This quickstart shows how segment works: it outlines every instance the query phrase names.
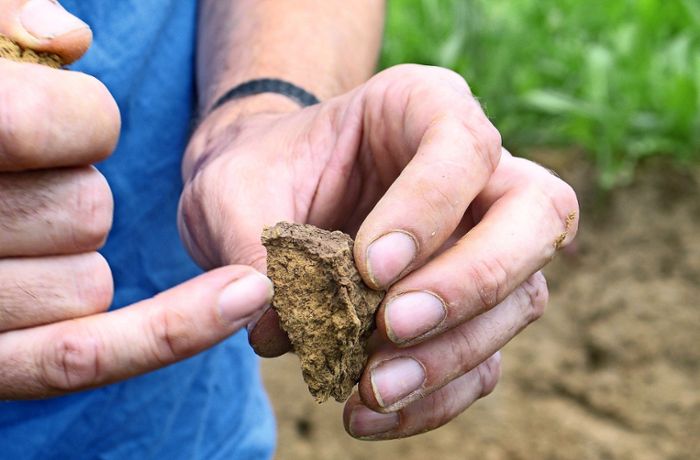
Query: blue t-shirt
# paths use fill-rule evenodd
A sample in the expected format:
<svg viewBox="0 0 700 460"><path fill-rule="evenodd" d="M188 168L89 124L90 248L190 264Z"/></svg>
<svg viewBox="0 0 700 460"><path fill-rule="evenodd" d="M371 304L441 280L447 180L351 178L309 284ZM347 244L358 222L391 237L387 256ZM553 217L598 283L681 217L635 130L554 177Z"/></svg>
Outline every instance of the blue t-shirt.
<svg viewBox="0 0 700 460"><path fill-rule="evenodd" d="M62 5L91 25L95 37L91 50L72 68L94 75L106 84L120 106L123 124L119 145L113 156L99 167L111 185L115 200L114 226L102 252L112 267L116 289L113 307L117 308L154 295L200 273L183 248L176 229L177 204L182 186L180 174L181 157L189 136L194 96L194 52L196 17L196 0L63 0ZM213 349L180 363L143 376L95 390L49 400L0 403L0 459L249 459L270 458L274 445L274 421L269 404L261 385L257 360L248 345L245 333L240 333Z"/></svg>

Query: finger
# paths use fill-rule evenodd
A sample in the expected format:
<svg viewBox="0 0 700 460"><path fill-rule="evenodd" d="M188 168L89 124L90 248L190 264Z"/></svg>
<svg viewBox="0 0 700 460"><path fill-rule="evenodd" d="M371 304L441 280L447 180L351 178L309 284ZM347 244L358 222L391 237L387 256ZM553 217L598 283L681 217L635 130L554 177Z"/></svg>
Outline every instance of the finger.
<svg viewBox="0 0 700 460"><path fill-rule="evenodd" d="M0 18L0 34L7 36L25 48L36 51L52 53L58 55L62 60L64 64L69 64L82 56L89 47L92 39L92 34L88 25L65 10L56 0L0 0L0 11L4 12Z"/></svg>
<svg viewBox="0 0 700 460"><path fill-rule="evenodd" d="M461 94L447 85L425 89L417 85L407 97L409 102L405 110L405 125L400 133L381 134L407 138L402 149L416 153L367 217L356 236L355 257L360 271L368 285L376 289L384 289L401 276L425 262L451 235L461 220L469 204L484 186L498 163L500 156L500 135L487 118L476 101L468 92L468 88L464 82ZM417 145L413 145L412 133L418 133Z"/></svg>
<svg viewBox="0 0 700 460"><path fill-rule="evenodd" d="M203 275L150 299L116 311L50 325L0 334L0 367L4 370L0 377L0 399L20 399L50 396L106 384L147 372L189 357L214 345L243 327L251 316L270 302L272 294L272 285L269 280L249 267L235 266L222 268Z"/></svg>
<svg viewBox="0 0 700 460"><path fill-rule="evenodd" d="M274 309L270 308L261 313L260 318L254 318L249 325L249 342L254 350L260 357L267 358L272 358L284 355L292 350L292 345L288 335L282 328L278 313Z"/></svg>
<svg viewBox="0 0 700 460"><path fill-rule="evenodd" d="M116 103L105 86L93 77L81 73L58 70L43 66L28 65L0 58L0 171L12 171L92 164L107 158L116 145L120 127L120 117Z"/></svg>
<svg viewBox="0 0 700 460"><path fill-rule="evenodd" d="M97 252L77 255L39 258L0 259L0 331L30 327L86 316L106 311L111 304L113 292L111 272L105 259Z"/></svg>
<svg viewBox="0 0 700 460"><path fill-rule="evenodd" d="M80 253L94 251L103 244L111 227L113 206L111 191L104 177L94 167L85 168L0 174L0 221L4 230L0 233L0 256L35 256Z"/></svg>
<svg viewBox="0 0 700 460"><path fill-rule="evenodd" d="M504 155L501 164L484 191L474 203L475 220L480 222L474 227L454 246L394 285L389 292L377 315L378 327L388 340L402 346L411 345L450 329L488 310L500 302L531 275L550 261L557 249L569 243L576 234L578 206L575 194L569 186L534 163ZM487 210L482 217L482 209Z"/></svg>
<svg viewBox="0 0 700 460"><path fill-rule="evenodd" d="M495 387L500 376L500 354L499 352L478 366L434 393L405 407L397 412L383 413L375 412L363 404L358 394L354 394L346 404L343 416L346 431L353 437L366 440L374 440L403 438L435 429L447 423L468 408L477 400L489 394Z"/></svg>
<svg viewBox="0 0 700 460"><path fill-rule="evenodd" d="M473 369L501 348L524 328L542 315L547 301L546 283L542 274L538 273L517 289L499 305L466 323L429 340L409 348L385 347L370 357L359 384L360 394L364 403L374 411L393 412L438 390L450 382Z"/></svg>

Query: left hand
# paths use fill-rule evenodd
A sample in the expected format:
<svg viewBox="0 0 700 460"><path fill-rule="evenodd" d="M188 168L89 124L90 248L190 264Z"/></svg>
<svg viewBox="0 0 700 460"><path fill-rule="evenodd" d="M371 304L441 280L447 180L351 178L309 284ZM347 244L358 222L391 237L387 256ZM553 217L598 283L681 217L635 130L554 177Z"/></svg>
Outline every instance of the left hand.
<svg viewBox="0 0 700 460"><path fill-rule="evenodd" d="M197 261L206 268L230 264L248 264L265 271L265 252L259 238L263 227L283 220L342 230L355 236L355 261L367 285L388 292L376 316L379 334L358 388L346 404L344 420L350 434L363 439L386 439L409 436L441 426L494 388L500 373L499 350L522 329L541 315L547 300L546 284L539 270L576 235L578 204L572 188L539 165L502 151L500 137L460 76L444 69L407 65L386 70L351 92L305 110L258 110L279 100L279 96L257 96L224 106L207 117L192 138L183 166L185 186L181 202L180 225L184 241ZM275 312L269 309L251 330L250 343L262 356L275 356L288 351L289 344L280 329Z"/></svg>

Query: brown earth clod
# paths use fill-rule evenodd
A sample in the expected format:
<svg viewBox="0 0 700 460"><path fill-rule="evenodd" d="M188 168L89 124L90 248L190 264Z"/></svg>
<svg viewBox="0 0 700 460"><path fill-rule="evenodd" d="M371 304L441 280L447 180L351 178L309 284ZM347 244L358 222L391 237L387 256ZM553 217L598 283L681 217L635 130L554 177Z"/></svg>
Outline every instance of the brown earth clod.
<svg viewBox="0 0 700 460"><path fill-rule="evenodd" d="M267 249L268 275L274 283L275 291L273 306L278 312L282 327L288 334L294 350L300 359L303 377L316 401L322 403L332 396L339 402L345 401L360 377L367 359L366 343L374 327L374 313L384 296L383 292L372 290L365 285L354 263L353 252L353 239L339 231L331 232L310 226L282 222L263 231L262 241Z"/></svg>
<svg viewBox="0 0 700 460"><path fill-rule="evenodd" d="M0 58L8 59L19 62L32 63L45 65L54 68L61 68L63 63L60 57L52 53L38 52L24 48L6 36L0 35Z"/></svg>

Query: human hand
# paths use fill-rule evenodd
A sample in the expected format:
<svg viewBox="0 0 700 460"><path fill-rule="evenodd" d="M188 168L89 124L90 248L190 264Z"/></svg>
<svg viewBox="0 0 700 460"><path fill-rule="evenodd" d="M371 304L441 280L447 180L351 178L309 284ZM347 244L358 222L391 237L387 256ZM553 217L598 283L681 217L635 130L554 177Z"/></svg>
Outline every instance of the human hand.
<svg viewBox="0 0 700 460"><path fill-rule="evenodd" d="M577 227L578 204L572 188L540 166L502 151L499 134L487 119L462 78L444 69L403 65L383 72L352 92L298 112L279 104L279 96L261 95L224 106L207 117L194 135L182 166L186 184L181 201L180 230L193 256L205 267L244 262L265 271L265 251L259 240L262 227L284 220L343 230L355 236L355 261L367 285L389 290L376 315L378 332L357 392L346 403L344 419L348 432L358 438L385 439L409 436L443 425L494 388L500 373L499 349L542 313L547 300L546 282L539 271L562 246L573 240ZM279 328L274 310L267 311L251 329L250 342L262 356L275 356L287 351L289 345Z"/></svg>
<svg viewBox="0 0 700 460"><path fill-rule="evenodd" d="M106 88L97 80L84 74L0 59L0 400L46 397L109 383L167 365L209 347L246 325L250 316L269 303L272 291L270 281L249 267L226 267L202 276L145 301L107 314L113 296L112 276L106 261L96 251L106 239L112 220L112 196L107 182L91 164L107 158L117 142L120 125L118 107ZM30 48L59 54L66 63L77 59L89 46L92 34L86 25L49 0L0 0L0 33Z"/></svg>

